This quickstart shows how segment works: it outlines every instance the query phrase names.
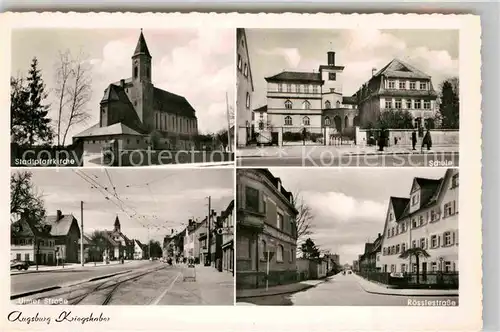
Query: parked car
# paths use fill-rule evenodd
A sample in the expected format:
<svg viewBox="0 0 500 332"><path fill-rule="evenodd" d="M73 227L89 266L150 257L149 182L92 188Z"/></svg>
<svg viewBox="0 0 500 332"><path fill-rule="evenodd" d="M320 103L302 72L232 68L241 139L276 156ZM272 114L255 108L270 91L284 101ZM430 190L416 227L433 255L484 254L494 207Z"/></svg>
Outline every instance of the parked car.
<svg viewBox="0 0 500 332"><path fill-rule="evenodd" d="M29 266L29 262L22 261L16 260L11 260L10 264L10 268L12 269L23 270L21 269L28 270Z"/></svg>

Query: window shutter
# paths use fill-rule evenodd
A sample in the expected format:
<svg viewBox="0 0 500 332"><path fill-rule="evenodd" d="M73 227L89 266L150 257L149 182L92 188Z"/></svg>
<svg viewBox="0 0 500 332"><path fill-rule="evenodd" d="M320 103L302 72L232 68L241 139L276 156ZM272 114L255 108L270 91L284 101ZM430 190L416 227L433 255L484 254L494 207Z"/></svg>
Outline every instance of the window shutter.
<svg viewBox="0 0 500 332"><path fill-rule="evenodd" d="M451 232L451 245L454 245L455 243L455 235L456 237L455 232Z"/></svg>
<svg viewBox="0 0 500 332"><path fill-rule="evenodd" d="M455 214L456 212L456 202L454 199L452 209L452 214Z"/></svg>
<svg viewBox="0 0 500 332"><path fill-rule="evenodd" d="M441 239L442 235L440 234L441 235L437 235L437 247L440 247L441 245Z"/></svg>

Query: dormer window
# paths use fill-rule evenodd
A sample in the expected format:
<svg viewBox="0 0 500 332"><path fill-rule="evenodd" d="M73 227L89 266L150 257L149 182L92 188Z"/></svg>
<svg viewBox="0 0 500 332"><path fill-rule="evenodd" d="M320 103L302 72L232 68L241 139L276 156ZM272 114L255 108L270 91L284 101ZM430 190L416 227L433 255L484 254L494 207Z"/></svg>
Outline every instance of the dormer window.
<svg viewBox="0 0 500 332"><path fill-rule="evenodd" d="M417 205L419 202L419 196L418 194L414 194L412 197L412 206Z"/></svg>
<svg viewBox="0 0 500 332"><path fill-rule="evenodd" d="M331 81L335 81L336 79L336 73L329 73L329 80Z"/></svg>

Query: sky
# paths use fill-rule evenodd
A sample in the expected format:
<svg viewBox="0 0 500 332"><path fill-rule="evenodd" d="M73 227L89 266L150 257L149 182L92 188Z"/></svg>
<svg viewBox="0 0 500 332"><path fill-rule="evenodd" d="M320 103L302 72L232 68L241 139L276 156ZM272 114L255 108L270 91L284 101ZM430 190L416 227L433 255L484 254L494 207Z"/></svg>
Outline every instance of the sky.
<svg viewBox="0 0 500 332"><path fill-rule="evenodd" d="M246 33L253 79L255 90L253 98L255 109L266 104L266 83L264 78L274 75L286 70L291 71L318 72L319 65L327 65L327 51L336 51L336 65L345 66L343 74L343 95L351 96L371 77L372 68L381 69L393 59L398 58L412 65L431 76L435 90L445 78L458 77L459 59L459 35L458 30L410 30L406 29L394 30L380 30L372 29L346 30L246 29Z"/></svg>
<svg viewBox="0 0 500 332"><path fill-rule="evenodd" d="M181 29L147 30L143 31L152 59L152 82L157 87L184 96L196 111L200 133L214 132L227 127L226 106L226 91L228 95L229 105L233 105L235 84L234 49L235 33L233 29L199 29ZM54 29L19 29L12 32L12 76L20 74L26 76L33 57L38 58L44 81L49 92L47 103L53 105L50 116L56 120L58 102L54 92L56 88L55 70L59 52L69 51L75 56L82 52L91 68L92 88L91 100L86 106L92 117L87 123L76 126L69 133L70 137L98 122L99 106L105 89L109 84L132 76L131 57L135 49L140 33L140 29L128 30Z"/></svg>
<svg viewBox="0 0 500 332"><path fill-rule="evenodd" d="M304 202L310 206L314 218L311 223L313 233L311 237L320 248L340 255L340 262L351 264L364 250L364 244L375 240L378 234L383 232L384 225L390 196L401 197L408 197L410 192L414 177L422 177L434 179L438 179L445 175L446 169L440 168L365 168L361 169L347 168L297 168L293 169L285 168L269 168L273 175L280 178L285 189L294 193L299 192Z"/></svg>
<svg viewBox="0 0 500 332"><path fill-rule="evenodd" d="M80 201L84 201L84 233L90 233L94 230L112 230L116 216L119 217L122 232L131 239L137 239L146 244L148 239L148 229L143 225L150 225L150 238L162 242L165 235L170 234L171 230L180 231L185 227L182 223L187 224L189 219L204 219L208 213L208 201L206 197L211 196L211 206L219 215L234 198L234 169L181 169L177 170L155 169L108 169L109 178L104 169L85 169L75 170L83 176L87 175L102 186L99 192L96 184L92 186L71 169L32 169L35 191L43 195L47 215L55 215L58 208L64 214L73 214L80 223ZM113 185L121 202L114 197ZM130 218L136 210L136 217Z"/></svg>

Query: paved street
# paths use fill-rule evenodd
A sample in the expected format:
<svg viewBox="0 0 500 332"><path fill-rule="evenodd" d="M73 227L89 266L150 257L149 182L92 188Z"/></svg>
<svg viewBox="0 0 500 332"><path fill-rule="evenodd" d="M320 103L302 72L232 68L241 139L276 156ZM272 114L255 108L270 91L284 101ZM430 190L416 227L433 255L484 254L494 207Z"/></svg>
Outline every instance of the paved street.
<svg viewBox="0 0 500 332"><path fill-rule="evenodd" d="M354 275L341 275L339 274L316 286L305 291L292 294L287 294L240 299L239 302L244 302L259 305L334 305L344 306L346 305L353 306L407 306L409 299L415 299L421 301L426 300L444 300L451 299L458 303L458 296L442 297L435 297L431 296L427 297L414 297L372 294L365 291L358 282Z"/></svg>
<svg viewBox="0 0 500 332"><path fill-rule="evenodd" d="M255 157L243 157L237 159L237 166L261 167L284 166L337 166L342 167L346 166L355 167L414 167L418 166L433 167L455 167L459 166L459 152L438 152L440 153L394 154L396 155L388 154L378 155L374 154L368 155L350 155L348 154L335 156L327 153L322 156L317 155L311 156Z"/></svg>
<svg viewBox="0 0 500 332"><path fill-rule="evenodd" d="M225 272L218 272L214 268L198 266L194 268L187 268L184 264L171 266L159 262L139 261L127 264L88 269L21 274L12 276L12 294L53 286L67 285L61 288L12 300L15 304L50 304L45 301L55 304L126 305L183 305L187 304L222 305L232 305L234 301L233 282L232 274ZM89 280L115 273L119 273L114 276L92 281Z"/></svg>

